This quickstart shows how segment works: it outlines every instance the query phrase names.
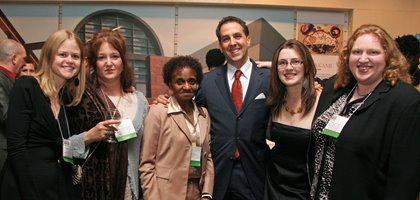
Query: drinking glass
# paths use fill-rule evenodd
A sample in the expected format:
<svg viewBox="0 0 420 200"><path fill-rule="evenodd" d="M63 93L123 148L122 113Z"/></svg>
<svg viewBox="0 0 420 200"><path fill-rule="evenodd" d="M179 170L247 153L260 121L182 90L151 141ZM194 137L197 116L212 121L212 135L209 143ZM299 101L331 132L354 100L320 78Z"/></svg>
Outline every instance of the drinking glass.
<svg viewBox="0 0 420 200"><path fill-rule="evenodd" d="M104 133L108 136L107 137L105 140L106 142L111 143L115 143L117 142L115 134L118 131L117 126L118 128L118 124L113 124L108 126L111 128ZM111 108L110 110L109 108L107 115L107 119L121 120L121 115L122 113L116 108Z"/></svg>

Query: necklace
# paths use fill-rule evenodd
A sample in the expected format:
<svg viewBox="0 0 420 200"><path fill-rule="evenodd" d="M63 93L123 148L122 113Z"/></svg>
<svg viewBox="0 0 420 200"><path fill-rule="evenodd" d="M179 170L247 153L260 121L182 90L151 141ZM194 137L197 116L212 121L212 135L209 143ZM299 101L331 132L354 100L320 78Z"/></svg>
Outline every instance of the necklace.
<svg viewBox="0 0 420 200"><path fill-rule="evenodd" d="M105 99L108 111L109 114L111 119L115 119L114 118L118 110L118 107L122 96L119 96L117 102L117 104L115 106L115 110L111 111L111 108L108 102L108 99L106 97L109 95L106 95L102 88L100 88L103 95Z"/></svg>
<svg viewBox="0 0 420 200"><path fill-rule="evenodd" d="M294 109L290 109L286 104L288 102L284 101L283 104L283 105L285 108L286 112L291 113L289 114L293 115L297 113L301 113L303 110L303 108L302 107L298 107L296 110L296 112Z"/></svg>

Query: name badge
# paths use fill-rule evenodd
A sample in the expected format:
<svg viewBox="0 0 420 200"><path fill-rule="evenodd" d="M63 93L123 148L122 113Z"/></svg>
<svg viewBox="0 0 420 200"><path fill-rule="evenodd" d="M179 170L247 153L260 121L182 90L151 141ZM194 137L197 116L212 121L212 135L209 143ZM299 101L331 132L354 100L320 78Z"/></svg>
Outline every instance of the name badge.
<svg viewBox="0 0 420 200"><path fill-rule="evenodd" d="M350 118L338 115L333 115L330 120L324 129L323 128L322 134L330 136L336 138L338 138L343 128Z"/></svg>
<svg viewBox="0 0 420 200"><path fill-rule="evenodd" d="M193 146L192 149L192 154L190 162L190 166L196 167L200 167L201 165L201 161L200 163L201 157L201 149L202 149L201 147Z"/></svg>
<svg viewBox="0 0 420 200"><path fill-rule="evenodd" d="M125 118L127 119L122 119L121 122L117 128L118 130L115 135L118 142L120 142L131 139L137 137L137 133L136 132L133 124L131 120L132 119Z"/></svg>
<svg viewBox="0 0 420 200"><path fill-rule="evenodd" d="M67 139L63 139L63 159L65 162L73 164L73 160L72 157L73 159L72 146L71 141Z"/></svg>

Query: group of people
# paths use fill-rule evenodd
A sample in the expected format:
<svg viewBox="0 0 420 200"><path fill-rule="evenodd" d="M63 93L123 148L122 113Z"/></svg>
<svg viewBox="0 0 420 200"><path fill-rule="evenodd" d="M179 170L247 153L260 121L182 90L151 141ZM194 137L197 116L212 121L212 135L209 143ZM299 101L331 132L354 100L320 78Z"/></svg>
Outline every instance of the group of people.
<svg viewBox="0 0 420 200"><path fill-rule="evenodd" d="M135 89L135 84L133 68L128 64L126 44L124 39L117 31L103 30L95 34L89 44L89 51L83 52L84 45L72 31L60 30L49 36L43 47L37 72L32 76L23 76L17 79L9 95L5 134L7 138L7 158L0 176L0 199L141 199L138 168L140 160L140 145L144 120L148 111L148 103L144 95ZM12 73L16 73L24 64L25 51L21 45L8 40L8 43L13 43L17 53L10 51L10 60L19 60L10 63L20 63ZM78 165L81 172L80 181L74 181L74 175ZM84 64L89 65L91 70L88 75ZM108 140L112 135L116 135L115 141Z"/></svg>
<svg viewBox="0 0 420 200"><path fill-rule="evenodd" d="M412 80L408 72L408 63L388 33L381 27L371 24L363 25L354 31L340 55L337 74L329 79L320 81L324 87L322 91L315 89L314 82L316 71L314 62L307 48L297 40L288 40L279 46L273 57L271 71L257 67L255 62L248 57L248 50L251 40L248 29L243 21L235 17L226 17L221 20L216 30L220 47L226 58L227 64L205 75L194 99L197 104L206 107L211 117L211 151L214 164L214 199L414 199L418 194L420 183L419 159L420 93L410 84ZM265 143L265 136L276 143L271 152ZM236 87L238 81L241 86L240 98L238 107ZM167 105L168 99L160 95L159 102Z"/></svg>
<svg viewBox="0 0 420 200"><path fill-rule="evenodd" d="M0 199L195 199L237 200L285 199L415 199L420 187L420 94L411 84L408 62L387 32L377 25L367 24L356 29L339 55L337 74L326 80L320 80L323 90L315 87L316 68L310 53L302 43L294 39L288 40L279 46L273 56L270 69L260 67L247 55L251 40L245 21L229 15L221 20L216 29L219 46L225 57L226 64L205 74L200 63L190 56L177 56L170 59L163 68L163 80L172 92L171 98L162 94L150 108L144 95L134 88L133 68L128 64L126 43L118 31L104 30L99 32L84 46L73 32L60 30L50 36L43 47L38 70L33 77L26 76L16 80L9 96L7 115L2 112L6 126L8 156L0 176ZM0 43L0 61L9 56L15 68L6 68L0 64L10 76L24 65L24 48L8 40L15 46L10 54L1 53L8 46ZM270 151L265 138L276 142ZM79 173L80 183L73 178Z"/></svg>

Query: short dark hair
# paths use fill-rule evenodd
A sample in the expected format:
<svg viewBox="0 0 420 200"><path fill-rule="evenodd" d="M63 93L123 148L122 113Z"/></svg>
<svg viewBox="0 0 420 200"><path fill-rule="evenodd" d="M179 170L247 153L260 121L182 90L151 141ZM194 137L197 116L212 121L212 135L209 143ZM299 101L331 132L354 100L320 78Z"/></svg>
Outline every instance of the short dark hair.
<svg viewBox="0 0 420 200"><path fill-rule="evenodd" d="M209 50L206 55L206 63L209 68L213 67L217 67L223 65L225 61L226 60L224 55L221 51L220 49L216 48Z"/></svg>
<svg viewBox="0 0 420 200"><path fill-rule="evenodd" d="M189 67L195 71L196 75L196 80L198 84L200 84L203 78L202 66L200 62L197 59L190 56L177 56L172 58L164 65L163 70L163 77L165 84L169 87L171 83L172 79L172 75L174 71L178 68Z"/></svg>
<svg viewBox="0 0 420 200"><path fill-rule="evenodd" d="M397 37L395 40L397 44L400 51L405 55L418 55L420 52L420 42L415 36L411 35L404 35L400 37Z"/></svg>
<svg viewBox="0 0 420 200"><path fill-rule="evenodd" d="M397 37L395 40L399 49L401 52L405 57L409 63L410 65L409 72L413 79L412 84L416 86L420 83L420 73L418 68L420 55L420 42L415 36L411 35L405 35L401 37Z"/></svg>
<svg viewBox="0 0 420 200"><path fill-rule="evenodd" d="M221 42L221 37L220 30L222 26L223 25L230 22L235 22L241 25L245 34L245 36L249 36L249 30L245 22L241 19L237 17L233 16L229 16L222 18L219 22L216 31L216 36L218 37L218 41Z"/></svg>

